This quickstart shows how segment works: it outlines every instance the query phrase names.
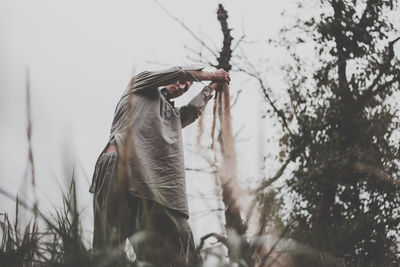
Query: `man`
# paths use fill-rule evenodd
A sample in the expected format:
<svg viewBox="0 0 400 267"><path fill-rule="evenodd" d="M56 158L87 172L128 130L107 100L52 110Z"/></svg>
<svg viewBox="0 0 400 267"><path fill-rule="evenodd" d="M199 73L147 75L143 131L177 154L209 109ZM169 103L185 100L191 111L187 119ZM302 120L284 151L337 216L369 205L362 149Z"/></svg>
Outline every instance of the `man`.
<svg viewBox="0 0 400 267"><path fill-rule="evenodd" d="M221 69L214 72L209 72L194 68L174 67L166 70L151 72L147 71L139 74L132 79L117 105L108 144L97 161L90 192L94 193L94 228L93 247L95 251L118 246L122 252L128 236L139 261L148 262L156 266L195 266L199 261L194 252L194 245L192 233L188 223L189 214L187 202L181 129L196 120L203 110L213 91L222 83L230 81L229 73ZM171 100L185 93L195 81L213 81L185 106L176 108Z"/></svg>

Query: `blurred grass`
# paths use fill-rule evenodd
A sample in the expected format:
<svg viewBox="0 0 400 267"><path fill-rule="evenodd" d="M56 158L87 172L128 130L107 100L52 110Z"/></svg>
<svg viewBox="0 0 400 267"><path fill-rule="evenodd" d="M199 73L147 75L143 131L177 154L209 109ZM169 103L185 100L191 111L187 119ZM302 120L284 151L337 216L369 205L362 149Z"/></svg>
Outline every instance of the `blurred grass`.
<svg viewBox="0 0 400 267"><path fill-rule="evenodd" d="M14 267L21 266L27 267L34 266L72 266L76 267L91 266L153 266L148 264L132 261L122 256L118 248L94 252L86 243L82 226L81 213L78 209L77 192L74 178L72 178L69 190L63 196L63 205L48 215L44 215L41 211L16 197L16 212L14 222L10 221L8 214L1 214L0 227L2 238L0 245L0 266ZM244 242L233 232L226 237L212 233L205 236L201 239L201 243L196 250L197 255L203 254L206 258L214 253L209 247L204 248L205 240L211 237L215 238L221 244L235 252L227 256L219 255L218 262L215 266L249 266L245 259L258 251L265 242L253 240L251 247L243 247ZM21 206L33 214L30 222L22 228L19 218ZM276 257L272 248L267 255L272 255L271 259ZM268 264L258 266L273 266ZM269 262L264 258L263 263ZM3 189L0 194L4 194Z"/></svg>
<svg viewBox="0 0 400 267"><path fill-rule="evenodd" d="M23 231L20 230L21 226L19 220L20 213L19 208L21 205L20 200L16 197L16 214L14 223L11 222L7 213L3 214L0 223L0 230L2 233L2 239L0 245L0 266L14 267L19 266L109 266L137 266L136 262L130 262L125 259L120 259L117 252L112 250L100 251L95 254L92 250L85 245L81 221L80 212L78 211L76 186L73 178L68 193L63 195L63 206L47 216L43 215L40 211L29 210L34 214L30 222L25 226Z"/></svg>

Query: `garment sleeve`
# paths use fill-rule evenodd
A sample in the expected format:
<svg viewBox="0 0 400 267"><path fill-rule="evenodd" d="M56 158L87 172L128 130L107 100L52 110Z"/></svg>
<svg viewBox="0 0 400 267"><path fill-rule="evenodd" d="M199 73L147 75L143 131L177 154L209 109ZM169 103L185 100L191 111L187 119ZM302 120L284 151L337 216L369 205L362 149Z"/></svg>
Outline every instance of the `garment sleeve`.
<svg viewBox="0 0 400 267"><path fill-rule="evenodd" d="M201 70L204 68L200 66L186 66L184 67L178 66L172 67L167 69L156 71L145 71L140 73L132 78L130 82L129 87L130 91L137 92L147 88L157 88L161 86L165 86L174 83L179 80L188 81L199 81L187 71L192 70Z"/></svg>
<svg viewBox="0 0 400 267"><path fill-rule="evenodd" d="M205 107L212 94L212 90L209 86L205 86L200 93L196 96L186 105L181 107L180 110L180 115L182 128L183 128L195 121L201 114Z"/></svg>

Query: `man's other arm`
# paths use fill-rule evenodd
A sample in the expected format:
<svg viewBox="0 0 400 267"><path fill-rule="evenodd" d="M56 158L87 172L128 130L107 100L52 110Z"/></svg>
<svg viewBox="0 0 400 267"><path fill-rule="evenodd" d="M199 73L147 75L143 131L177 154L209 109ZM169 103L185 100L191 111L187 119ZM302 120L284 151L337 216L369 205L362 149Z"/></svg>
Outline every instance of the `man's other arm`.
<svg viewBox="0 0 400 267"><path fill-rule="evenodd" d="M180 110L180 115L182 128L183 128L195 121L201 114L205 107L208 101L211 97L212 96L212 92L218 88L219 84L220 83L214 82L213 82L209 85L204 87L200 93L196 96L186 105L181 107Z"/></svg>

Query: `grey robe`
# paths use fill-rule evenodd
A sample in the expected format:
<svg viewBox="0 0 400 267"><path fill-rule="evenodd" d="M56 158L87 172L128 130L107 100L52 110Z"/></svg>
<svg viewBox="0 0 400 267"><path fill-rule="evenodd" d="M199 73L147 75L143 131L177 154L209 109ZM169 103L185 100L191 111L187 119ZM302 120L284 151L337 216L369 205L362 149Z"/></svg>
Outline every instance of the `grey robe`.
<svg viewBox="0 0 400 267"><path fill-rule="evenodd" d="M118 151L122 151L124 140L127 136L127 129L130 128L134 144L130 150L127 174L128 192L134 196L155 201L164 206L183 213L188 217L189 216L186 192L183 146L181 129L196 120L203 110L212 93L212 89L207 86L185 106L178 108L174 108L161 93L158 87L174 83L179 80L197 80L186 70L199 70L199 68L190 68L174 67L166 70L151 72L143 72L132 78L131 82L123 94L116 108L109 141L117 143ZM126 123L129 93L133 91L131 120ZM90 191L94 192L96 177L94 177Z"/></svg>

